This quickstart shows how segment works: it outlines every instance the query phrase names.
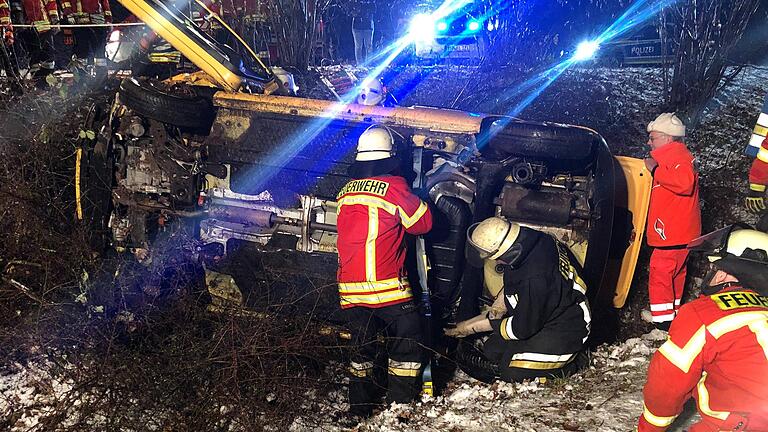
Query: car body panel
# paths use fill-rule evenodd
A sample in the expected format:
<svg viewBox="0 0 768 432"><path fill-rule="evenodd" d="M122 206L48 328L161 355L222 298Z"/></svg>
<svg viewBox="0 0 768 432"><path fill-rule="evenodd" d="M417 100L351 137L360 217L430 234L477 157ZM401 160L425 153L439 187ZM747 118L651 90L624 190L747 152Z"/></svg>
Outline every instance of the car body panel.
<svg viewBox="0 0 768 432"><path fill-rule="evenodd" d="M483 119L488 116L453 110L428 107L388 107L347 104L331 101L293 97L221 92L217 92L213 99L214 106L228 109L249 111L270 114L293 115L302 117L332 119L359 122L370 122L392 126L403 126L440 132L463 134L475 134L479 132Z"/></svg>
<svg viewBox="0 0 768 432"><path fill-rule="evenodd" d="M468 150L469 158L481 157L479 141L483 141L488 129L484 126L502 117L429 107L379 107L284 96L239 93L244 81L232 64L226 64L227 56L206 37L190 37L190 28L180 28L185 21L167 19L156 0L119 0L133 13L201 69L203 73L178 75L171 81L220 88L211 98L216 117L209 133L198 145L207 147L211 164L226 165L226 180L201 192L212 200L211 214L200 224L209 228L203 237L219 243L234 239L257 242L278 231L301 239L293 248L303 251L333 251L335 230L332 201L338 189L333 181L343 181L347 173L340 170L354 155L354 142L361 128L374 124L384 124L395 130L405 130L410 148L422 147L437 153L451 153L456 160L460 152ZM650 190L649 176L642 174L642 161L638 159L613 158L599 134L586 128L508 119L506 124L528 135L508 139L508 145L500 147L516 160L549 158L558 166L597 157L587 167L578 168L584 182L602 186L592 192L599 194L590 208L573 208L579 227L589 233L589 239L573 227L549 229L533 220L533 226L552 233L569 244L588 268L596 289L611 295L614 306L622 305L629 289L637 259ZM247 180L266 177L259 169L270 164L280 165L271 167L300 173L316 183L324 182L331 194L320 194L301 189L298 178L273 170L302 203L284 206L266 203L258 196L264 189L258 183L253 191L237 189L237 169L244 168L239 177ZM612 239L614 181L626 185L626 199L621 201L634 233L631 242L619 246L615 254L609 254L607 245ZM560 160L545 143L555 140L567 147L574 143L558 134L573 131L565 137L591 135L601 149L596 155L578 154L567 160ZM145 148L163 144L142 133L121 144L130 147L128 153L152 155ZM495 197L473 197L471 192L467 204L493 209ZM545 185L554 193L566 193L573 181L564 179L559 183ZM514 150L526 138L535 143L529 154ZM619 267L614 274L604 277L606 257ZM459 163L452 174L456 178L466 175ZM142 186L123 181L123 188ZM502 160L486 160L492 164L503 164ZM547 138L541 135L549 130L555 132ZM452 187L461 189L460 184L448 181ZM170 178L159 169L158 176ZM133 120L128 115L125 127ZM583 190L579 196L588 201ZM277 154L277 163L269 158ZM128 167L132 172L142 167ZM599 287L601 280L608 286ZM452 197L464 197L459 192ZM241 214L243 223L236 220Z"/></svg>
<svg viewBox="0 0 768 432"><path fill-rule="evenodd" d="M624 252L624 256L621 262L621 268L613 301L614 307L619 308L624 306L634 274L639 253L642 246L646 222L652 184L652 176L641 159L619 156L615 156L623 172L626 183L626 208L631 212L633 230L629 239L630 243Z"/></svg>
<svg viewBox="0 0 768 432"><path fill-rule="evenodd" d="M245 79L237 70L243 64L231 64L224 53L214 46L215 42L206 37L198 27L186 27L170 18L173 13L169 10L163 10L166 6L153 1L139 0L119 0L122 5L180 52L184 56L206 73L224 90L232 92L238 91L244 84ZM271 73L258 58L254 58L260 69L264 69L264 93L274 92L279 86L273 80L268 79ZM208 44L210 46L205 46L203 41ZM177 21L181 20L175 17Z"/></svg>

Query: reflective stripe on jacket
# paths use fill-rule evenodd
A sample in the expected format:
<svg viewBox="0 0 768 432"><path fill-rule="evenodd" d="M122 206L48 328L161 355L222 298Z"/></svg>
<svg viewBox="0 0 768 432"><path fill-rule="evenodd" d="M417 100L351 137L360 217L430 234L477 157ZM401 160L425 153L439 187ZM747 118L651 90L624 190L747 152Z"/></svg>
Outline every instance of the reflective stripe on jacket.
<svg viewBox="0 0 768 432"><path fill-rule="evenodd" d="M10 16L10 9L9 4L7 0L0 0L0 25L8 25L11 23Z"/></svg>
<svg viewBox="0 0 768 432"><path fill-rule="evenodd" d="M432 224L432 216L428 206L412 193L404 178L397 176L379 176L350 181L338 194L338 235L337 244L339 259L338 279L340 300L342 308L357 306L380 307L405 302L413 297L403 266L406 252L403 237L406 232L417 236L430 231Z"/></svg>
<svg viewBox="0 0 768 432"><path fill-rule="evenodd" d="M493 330L505 340L513 341L520 352L512 357L508 367L545 370L561 368L574 359L577 352L581 350L589 335L591 324L591 313L586 296L586 284L579 275L580 265L568 248L550 235L522 227L520 232L525 234L522 243L522 260L513 266L504 266L504 287L503 294L506 313L490 320Z"/></svg>
<svg viewBox="0 0 768 432"><path fill-rule="evenodd" d="M100 24L112 22L112 15L109 3L109 0L62 0L62 10L65 17L73 16L77 24Z"/></svg>
<svg viewBox="0 0 768 432"><path fill-rule="evenodd" d="M698 175L693 164L694 158L683 143L677 142L672 142L652 151L651 155L658 165L653 174L653 183L650 200L646 234L648 246L659 247L685 245L701 234L701 223Z"/></svg>
<svg viewBox="0 0 768 432"><path fill-rule="evenodd" d="M690 428L691 432L724 430L749 431L768 430L768 298L759 296L754 292L738 287L732 287L710 296L703 296L683 306L671 326L668 339L653 356L649 368L647 382L644 389L644 410L639 421L639 431L664 431L674 420L691 394L696 400L702 421Z"/></svg>
<svg viewBox="0 0 768 432"><path fill-rule="evenodd" d="M57 4L55 0L22 0L22 5L26 22L25 24L34 25L38 31L45 31L50 29L49 25L53 22L58 22L59 17Z"/></svg>

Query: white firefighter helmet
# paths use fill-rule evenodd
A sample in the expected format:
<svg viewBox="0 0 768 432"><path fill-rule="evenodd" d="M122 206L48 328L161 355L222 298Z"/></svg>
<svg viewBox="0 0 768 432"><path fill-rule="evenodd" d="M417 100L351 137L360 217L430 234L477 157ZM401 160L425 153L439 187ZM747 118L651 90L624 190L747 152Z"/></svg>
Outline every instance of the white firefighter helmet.
<svg viewBox="0 0 768 432"><path fill-rule="evenodd" d="M704 252L713 267L705 278L705 286L701 287L704 294L709 295L718 290L722 287L712 283L716 270L721 270L735 277L742 286L754 290L762 295L768 295L768 234L752 229L739 229L739 226L732 225L700 237L689 243L688 248L692 251Z"/></svg>
<svg viewBox="0 0 768 432"><path fill-rule="evenodd" d="M483 266L482 261L486 259L495 260L500 258L510 251L518 238L521 229L519 224L495 216L484 220L469 227L467 234L467 239L471 248L468 248L467 258L478 266ZM514 257L508 255L507 259L513 261Z"/></svg>
<svg viewBox="0 0 768 432"><path fill-rule="evenodd" d="M738 229L741 227L734 225L717 230L693 240L689 243L688 248L692 251L704 252L710 262L715 262L727 256L731 255L742 260L747 260L761 263L768 264L768 234L763 232L751 229Z"/></svg>
<svg viewBox="0 0 768 432"><path fill-rule="evenodd" d="M749 229L732 231L728 238L725 249L725 252L732 254L743 260L748 260L768 264L768 234L760 231Z"/></svg>
<svg viewBox="0 0 768 432"><path fill-rule="evenodd" d="M348 173L350 176L357 179L390 174L396 171L399 167L400 161L396 156L397 151L392 131L386 127L377 125L373 125L366 129L359 138L354 163L349 166Z"/></svg>
<svg viewBox="0 0 768 432"><path fill-rule="evenodd" d="M390 130L384 126L373 125L366 129L361 135L358 140L357 149L355 161L374 161L386 159L394 156L394 139Z"/></svg>
<svg viewBox="0 0 768 432"><path fill-rule="evenodd" d="M295 82L294 75L283 68L278 66L273 66L271 69L278 81L280 81L283 91L289 95L296 95L298 91L298 87Z"/></svg>
<svg viewBox="0 0 768 432"><path fill-rule="evenodd" d="M357 98L357 103L363 105L373 106L381 104L384 100L386 95L385 94L386 90L381 82L378 78L374 77L375 78L367 78L360 87L360 92Z"/></svg>

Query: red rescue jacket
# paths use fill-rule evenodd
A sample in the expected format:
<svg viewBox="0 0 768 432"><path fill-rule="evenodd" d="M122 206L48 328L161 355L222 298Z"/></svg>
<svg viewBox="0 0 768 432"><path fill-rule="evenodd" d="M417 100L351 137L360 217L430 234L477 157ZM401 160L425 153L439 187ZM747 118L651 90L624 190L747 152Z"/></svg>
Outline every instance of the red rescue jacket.
<svg viewBox="0 0 768 432"><path fill-rule="evenodd" d="M26 22L25 24L34 25L38 31L46 31L50 29L49 25L59 21L58 7L55 0L22 0L22 5Z"/></svg>
<svg viewBox="0 0 768 432"><path fill-rule="evenodd" d="M647 382L644 389L644 411L639 420L638 431L665 431L682 409L684 404L691 395L696 399L701 421L688 430L692 432L711 431L768 431L768 298L737 286L732 286L710 296L703 296L683 306L671 326L668 339L653 356L649 368Z"/></svg>
<svg viewBox="0 0 768 432"><path fill-rule="evenodd" d="M6 26L11 24L10 15L10 9L9 4L7 0L0 0L0 26Z"/></svg>
<svg viewBox="0 0 768 432"><path fill-rule="evenodd" d="M406 253L403 237L406 232L417 236L430 231L432 224L432 216L428 206L412 193L404 178L399 176L378 176L351 181L341 189L337 197L338 207L338 232L337 245L339 261L338 279L341 308L359 306L376 308L409 301L413 296L403 265Z"/></svg>
<svg viewBox="0 0 768 432"><path fill-rule="evenodd" d="M700 211L698 175L693 164L694 158L683 143L677 142L672 142L664 146L651 151L651 155L658 165L653 174L653 183L650 200L646 234L648 246L659 247L676 246L685 245L701 234L701 216Z"/></svg>
<svg viewBox="0 0 768 432"><path fill-rule="evenodd" d="M112 22L112 15L109 3L109 0L62 0L62 12L65 17L73 16L76 24L103 24Z"/></svg>
<svg viewBox="0 0 768 432"><path fill-rule="evenodd" d="M760 192L764 192L768 183L768 137L764 139L756 157L753 162L750 169L749 174L750 189Z"/></svg>

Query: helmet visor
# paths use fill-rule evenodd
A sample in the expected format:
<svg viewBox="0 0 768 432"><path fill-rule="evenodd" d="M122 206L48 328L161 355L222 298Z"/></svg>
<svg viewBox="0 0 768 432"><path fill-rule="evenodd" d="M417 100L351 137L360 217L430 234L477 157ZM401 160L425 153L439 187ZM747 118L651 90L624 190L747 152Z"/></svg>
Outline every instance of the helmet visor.
<svg viewBox="0 0 768 432"><path fill-rule="evenodd" d="M699 237L688 243L687 248L692 252L702 252L710 255L721 256L725 251L727 247L727 242L729 237L735 226L734 225L730 225Z"/></svg>
<svg viewBox="0 0 768 432"><path fill-rule="evenodd" d="M707 254L712 258L723 257L727 254L728 240L732 232L742 229L750 228L742 224L733 224L725 227L699 237L691 241L686 247L692 252L701 252Z"/></svg>

